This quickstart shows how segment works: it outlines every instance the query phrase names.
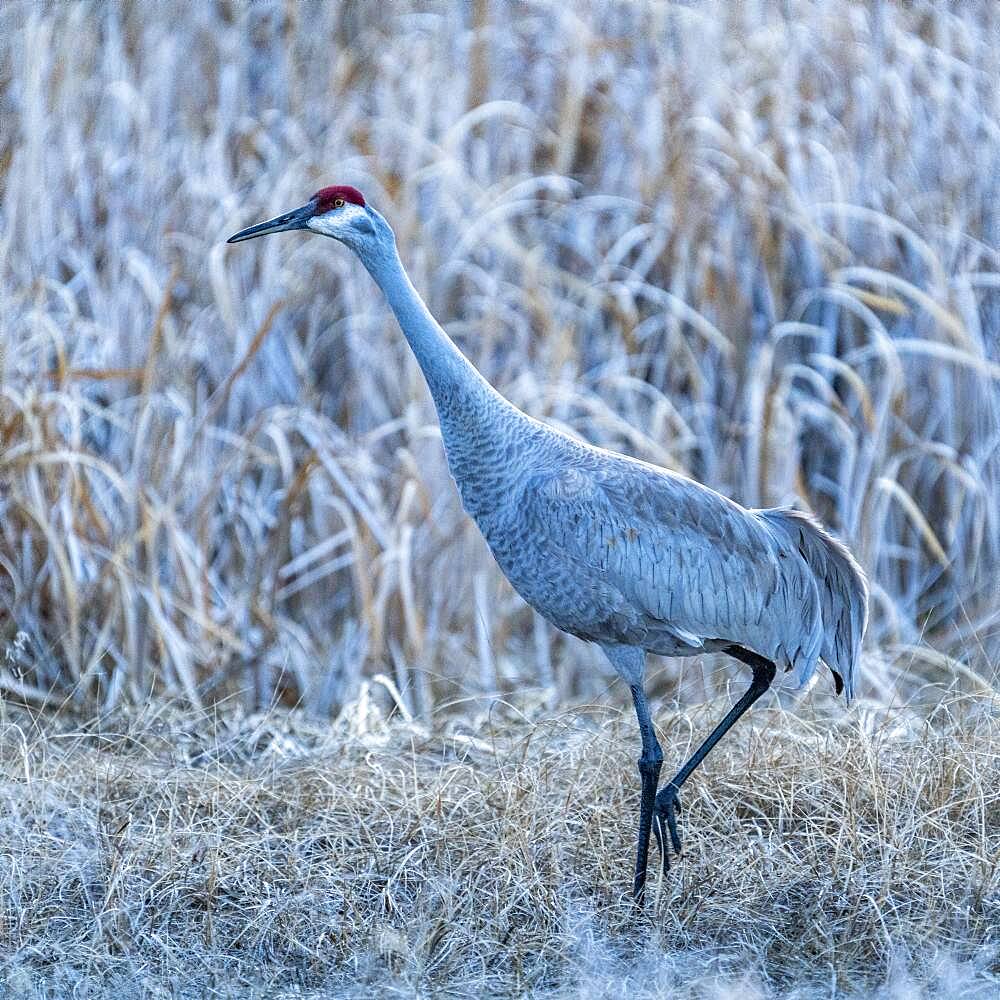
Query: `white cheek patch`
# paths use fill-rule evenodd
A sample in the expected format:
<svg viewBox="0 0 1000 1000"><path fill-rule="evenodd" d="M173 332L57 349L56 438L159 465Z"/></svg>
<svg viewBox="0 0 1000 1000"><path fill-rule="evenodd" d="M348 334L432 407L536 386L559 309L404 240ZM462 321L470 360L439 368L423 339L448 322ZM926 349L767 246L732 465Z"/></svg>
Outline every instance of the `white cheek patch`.
<svg viewBox="0 0 1000 1000"><path fill-rule="evenodd" d="M322 215L313 217L308 221L307 225L310 230L318 234L325 235L334 235L333 229L329 224L329 213Z"/></svg>
<svg viewBox="0 0 1000 1000"><path fill-rule="evenodd" d="M336 238L342 238L351 234L372 233L374 228L366 211L361 207L348 203L341 207L313 217L308 222L308 228L315 233Z"/></svg>

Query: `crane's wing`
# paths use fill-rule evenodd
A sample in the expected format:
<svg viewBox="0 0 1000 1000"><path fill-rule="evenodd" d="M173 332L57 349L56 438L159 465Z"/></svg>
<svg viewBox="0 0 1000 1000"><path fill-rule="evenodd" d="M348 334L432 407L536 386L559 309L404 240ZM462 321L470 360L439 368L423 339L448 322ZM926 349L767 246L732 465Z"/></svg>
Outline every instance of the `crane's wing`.
<svg viewBox="0 0 1000 1000"><path fill-rule="evenodd" d="M666 653L685 653L732 643L743 645L784 666L798 668L803 680L816 667L822 628L815 582L796 549L756 515L698 483L639 462L603 453L591 468L570 467L529 477L519 501L520 515L526 520L539 560L571 560L582 579L610 584L620 596L612 621L598 623L603 630L620 624L621 640Z"/></svg>

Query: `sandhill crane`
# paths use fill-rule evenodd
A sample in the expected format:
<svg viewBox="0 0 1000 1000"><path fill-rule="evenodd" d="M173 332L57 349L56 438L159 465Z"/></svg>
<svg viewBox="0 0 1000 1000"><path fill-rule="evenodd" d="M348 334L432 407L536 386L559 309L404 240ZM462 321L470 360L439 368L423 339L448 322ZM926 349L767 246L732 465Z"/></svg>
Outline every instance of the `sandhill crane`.
<svg viewBox="0 0 1000 1000"><path fill-rule="evenodd" d="M526 602L557 628L599 645L630 689L641 735L639 828L633 891L640 901L645 888L650 830L656 834L664 873L669 868L669 849L680 855L678 791L715 744L769 687L779 665L806 682L822 658L833 673L837 692L854 696L859 650L867 618L867 581L849 552L808 515L789 509L747 509L689 478L579 441L523 413L499 394L463 355L428 310L403 269L390 226L353 186L332 186L316 192L303 207L236 233L228 243L290 230L306 230L334 238L354 251L385 295L427 381L438 415L448 464L466 510L476 522L503 573ZM721 649L752 668L751 686L668 784L657 791L663 755L653 727L644 688L646 653L684 656Z"/></svg>

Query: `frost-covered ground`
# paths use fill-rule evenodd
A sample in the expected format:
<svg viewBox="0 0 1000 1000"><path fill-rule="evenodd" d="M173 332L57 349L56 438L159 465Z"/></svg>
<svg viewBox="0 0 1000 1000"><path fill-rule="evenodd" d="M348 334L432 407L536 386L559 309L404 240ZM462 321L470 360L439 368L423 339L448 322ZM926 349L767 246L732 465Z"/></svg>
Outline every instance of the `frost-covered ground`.
<svg viewBox="0 0 1000 1000"><path fill-rule="evenodd" d="M436 730L397 717L387 722L369 701L352 706L332 723L307 723L299 713L205 717L162 709L81 730L10 710L0 729L0 844L6 984L11 996L121 996L127 989L139 996L351 996L414 995L583 997L988 997L1000 987L996 934L1000 913L1000 728L996 711L976 699L954 700L923 721L862 704L846 719L830 699L815 698L808 710L763 709L716 750L687 788L682 826L686 853L666 877L655 876L644 912L629 900L636 805L635 738L630 710L577 710L554 714L524 705L470 706L466 718ZM680 760L722 704L657 713L669 764Z"/></svg>

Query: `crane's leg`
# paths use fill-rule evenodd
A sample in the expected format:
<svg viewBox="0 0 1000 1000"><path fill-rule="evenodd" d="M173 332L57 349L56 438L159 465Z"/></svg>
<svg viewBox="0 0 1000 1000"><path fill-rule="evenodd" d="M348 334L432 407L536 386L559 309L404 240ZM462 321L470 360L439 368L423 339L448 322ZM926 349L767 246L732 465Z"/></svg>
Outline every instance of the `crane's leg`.
<svg viewBox="0 0 1000 1000"><path fill-rule="evenodd" d="M642 900L646 879L649 843L652 824L654 804L663 757L662 750L656 738L642 682L630 686L642 741L642 754L637 763L641 780L641 795L637 852L633 888L633 895L637 902Z"/></svg>
<svg viewBox="0 0 1000 1000"><path fill-rule="evenodd" d="M767 691L776 674L776 664L740 646L729 646L725 651L750 666L754 672L750 687L669 783L656 796L653 813L653 828L661 854L664 875L669 868L669 852L666 839L668 832L672 849L679 856L681 852L681 843L677 827L677 817L680 812L678 793L680 788L695 769L725 734L759 697Z"/></svg>
<svg viewBox="0 0 1000 1000"><path fill-rule="evenodd" d="M640 647L621 645L606 645L601 646L617 672L629 685L641 734L642 754L638 762L641 784L640 814L636 860L633 888L635 900L641 901L645 887L649 844L656 793L663 757L662 751L655 735L644 690L645 652Z"/></svg>

